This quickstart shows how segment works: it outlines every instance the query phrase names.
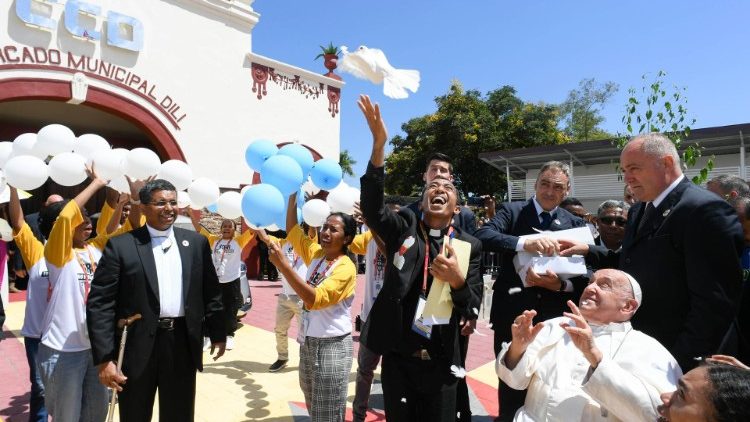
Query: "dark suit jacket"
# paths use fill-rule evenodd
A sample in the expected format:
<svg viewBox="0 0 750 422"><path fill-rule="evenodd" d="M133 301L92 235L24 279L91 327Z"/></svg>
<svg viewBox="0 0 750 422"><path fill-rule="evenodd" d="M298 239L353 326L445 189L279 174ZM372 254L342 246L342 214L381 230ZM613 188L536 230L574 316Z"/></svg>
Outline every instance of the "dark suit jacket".
<svg viewBox="0 0 750 422"><path fill-rule="evenodd" d="M361 208L368 227L380 236L386 246L387 263L383 286L374 303L362 330L361 341L369 348L380 355L400 347L405 336L412 332L411 327L421 289L423 265L426 249L419 227L419 218L405 206L396 214L383 205L383 168L373 168L369 162L367 172L361 179ZM453 313L449 324L437 326L442 344L439 353L454 364L461 364L458 350L459 320L461 316L468 320L477 318L482 294L481 263L481 243L472 237L455 227L455 238L469 242L471 246L471 257L465 286L458 290L452 290ZM394 265L393 259L409 236L414 239L414 244L403 252L404 264L400 269ZM412 352L399 349L402 354Z"/></svg>
<svg viewBox="0 0 750 422"><path fill-rule="evenodd" d="M142 372L153 349L160 311L159 298L159 287L148 227L143 227L110 239L95 272L87 302L87 323L95 364L116 360L119 347L119 332L116 328L116 320L140 313L143 317L129 328L122 372L130 377L138 377ZM204 318L212 342L224 342L226 334L220 288L211 257L211 251L206 238L198 233L174 227L174 233L182 264L184 307L190 353L197 368L202 371L202 329Z"/></svg>
<svg viewBox="0 0 750 422"><path fill-rule="evenodd" d="M503 339L510 340L510 326L513 319L524 311L533 309L538 312L536 320L541 321L560 316L568 309L565 301L572 300L577 303L581 293L587 283L583 277L577 277L571 280L574 286L574 292L570 293L552 291L538 287L523 288L523 284L515 269L512 261L517 254L515 250L519 236L535 233L534 228L541 227L533 200L523 202L506 202L501 205L492 219L475 232L475 236L482 242L484 250L502 253L500 273L493 287L493 300L490 318L494 331L502 333ZM550 227L550 231L555 231L585 226L586 222L558 206L556 216ZM520 293L508 294L511 288L521 288Z"/></svg>
<svg viewBox="0 0 750 422"><path fill-rule="evenodd" d="M594 268L618 268L632 275L641 285L643 292L643 303L632 319L633 326L661 342L674 355L685 373L697 364L693 357L707 356L715 352L734 315L741 293L742 274L739 257L743 249L743 233L734 209L715 194L697 186L685 177L657 208L648 227L636 234L644 203L635 204L628 213L628 223L621 251L616 253L597 247L592 247L587 259Z"/></svg>

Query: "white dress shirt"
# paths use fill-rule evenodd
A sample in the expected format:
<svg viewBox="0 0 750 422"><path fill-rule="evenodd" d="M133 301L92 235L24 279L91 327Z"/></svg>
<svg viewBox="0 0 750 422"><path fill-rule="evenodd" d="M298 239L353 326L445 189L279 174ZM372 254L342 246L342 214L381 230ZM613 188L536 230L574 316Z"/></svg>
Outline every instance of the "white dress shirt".
<svg viewBox="0 0 750 422"><path fill-rule="evenodd" d="M164 231L156 230L147 224L147 229L150 235L151 239L152 250L154 257L157 274L160 306L160 318L171 317L181 317L185 316L184 307L183 294L182 267L179 249L172 227Z"/></svg>
<svg viewBox="0 0 750 422"><path fill-rule="evenodd" d="M681 175L674 181L652 201L655 208L658 208L663 201L669 193L675 189L676 187L685 177L684 175Z"/></svg>

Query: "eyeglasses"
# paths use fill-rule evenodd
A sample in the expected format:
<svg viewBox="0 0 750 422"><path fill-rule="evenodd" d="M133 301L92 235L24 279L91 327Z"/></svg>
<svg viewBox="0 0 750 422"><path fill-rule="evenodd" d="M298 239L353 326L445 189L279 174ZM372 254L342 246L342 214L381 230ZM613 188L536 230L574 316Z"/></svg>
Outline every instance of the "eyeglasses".
<svg viewBox="0 0 750 422"><path fill-rule="evenodd" d="M151 205L158 208L163 208L167 205L169 205L173 208L177 208L178 204L179 203L175 200L171 200L173 201L166 201L152 202L147 204L147 205Z"/></svg>
<svg viewBox="0 0 750 422"><path fill-rule="evenodd" d="M617 226L622 227L626 225L627 221L625 218L621 217L611 217L605 216L607 217L603 217L599 218L599 221L606 225L610 225L614 222Z"/></svg>

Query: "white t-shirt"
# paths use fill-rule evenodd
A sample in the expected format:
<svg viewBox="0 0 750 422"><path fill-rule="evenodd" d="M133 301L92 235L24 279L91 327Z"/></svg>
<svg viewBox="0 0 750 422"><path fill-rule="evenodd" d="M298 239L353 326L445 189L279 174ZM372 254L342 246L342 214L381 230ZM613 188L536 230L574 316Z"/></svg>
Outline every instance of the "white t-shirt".
<svg viewBox="0 0 750 422"><path fill-rule="evenodd" d="M25 315L21 333L24 337L37 338L41 337L43 321L48 302L48 293L51 287L46 262L43 255L44 246L33 234L28 224L24 222L22 227L14 238L26 266L28 275L28 282Z"/></svg>
<svg viewBox="0 0 750 422"><path fill-rule="evenodd" d="M212 251L212 259L220 283L232 282L240 277L242 260L241 257L243 248L252 240L254 233L250 229L230 240L226 240L219 236L212 235L203 229L199 232L208 238Z"/></svg>
<svg viewBox="0 0 750 422"><path fill-rule="evenodd" d="M371 240L367 245L365 276L365 290L360 318L365 322L377 296L382 288L384 278L386 262L386 257L379 252L375 240Z"/></svg>
<svg viewBox="0 0 750 422"><path fill-rule="evenodd" d="M301 257L295 253L292 244L289 242L285 242L282 246L282 251L285 255L292 266L297 275L304 280L306 280L308 268ZM279 273L282 283L282 293L287 296L296 296L297 294L291 287L283 274Z"/></svg>

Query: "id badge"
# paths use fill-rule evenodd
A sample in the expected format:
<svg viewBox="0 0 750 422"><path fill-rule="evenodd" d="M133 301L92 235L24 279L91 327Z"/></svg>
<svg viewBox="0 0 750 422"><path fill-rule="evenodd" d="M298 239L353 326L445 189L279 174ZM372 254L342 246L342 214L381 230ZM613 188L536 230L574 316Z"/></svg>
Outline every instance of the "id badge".
<svg viewBox="0 0 750 422"><path fill-rule="evenodd" d="M302 345L304 344L309 324L309 311L303 308L300 315L301 325L300 323L299 329L296 340L297 340L298 344Z"/></svg>
<svg viewBox="0 0 750 422"><path fill-rule="evenodd" d="M430 339L431 335L432 326L428 325L425 325L422 316L426 302L425 296L420 296L416 310L414 320L412 326L412 330L418 334L426 338L426 339Z"/></svg>

